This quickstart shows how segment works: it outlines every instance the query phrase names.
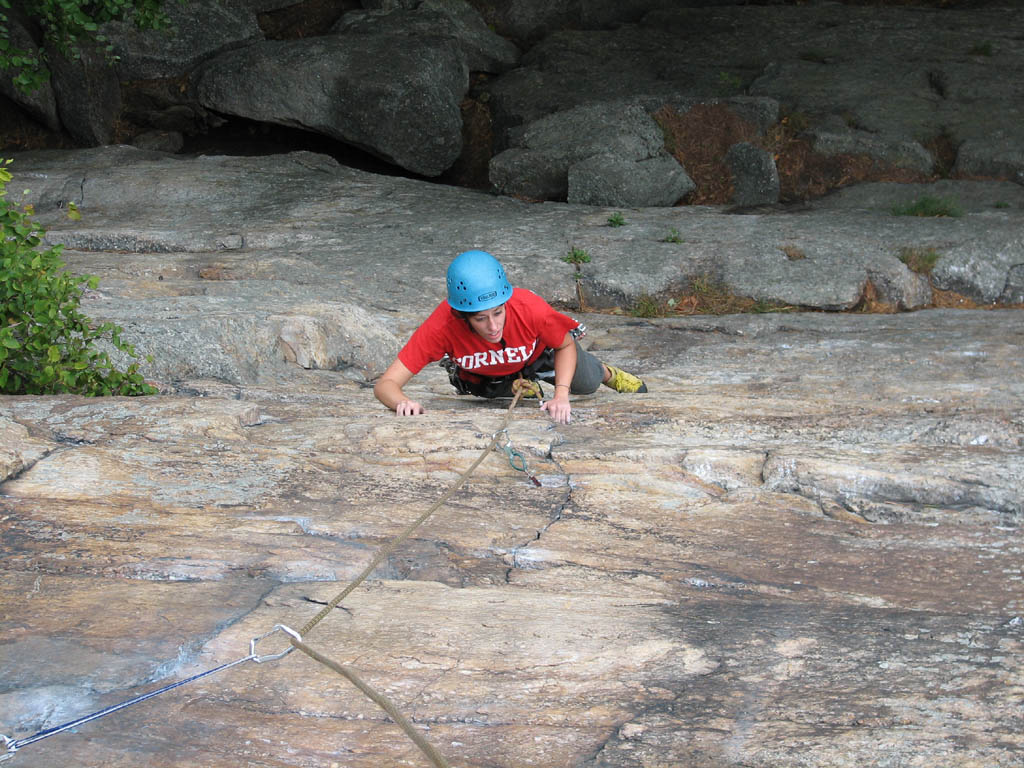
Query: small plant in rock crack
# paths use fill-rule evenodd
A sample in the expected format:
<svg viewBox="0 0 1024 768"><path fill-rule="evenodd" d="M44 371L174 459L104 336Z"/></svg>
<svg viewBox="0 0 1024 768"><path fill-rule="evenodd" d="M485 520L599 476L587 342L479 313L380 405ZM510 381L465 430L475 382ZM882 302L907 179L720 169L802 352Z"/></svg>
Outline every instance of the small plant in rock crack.
<svg viewBox="0 0 1024 768"><path fill-rule="evenodd" d="M664 238L663 238L662 242L673 243L682 243L683 239L677 229L673 228L669 230L668 235Z"/></svg>
<svg viewBox="0 0 1024 768"><path fill-rule="evenodd" d="M609 216L607 220L608 226L613 227L619 227L625 225L626 221L622 213L620 212L615 212Z"/></svg>
<svg viewBox="0 0 1024 768"><path fill-rule="evenodd" d="M580 265L586 263L590 263L591 258L587 251L580 248L572 247L566 256L561 257L563 261L576 266L576 271L580 272Z"/></svg>
<svg viewBox="0 0 1024 768"><path fill-rule="evenodd" d="M566 255L562 257L563 261L574 266L575 274L574 274L579 311L585 311L585 303L582 285L582 271L581 264L590 263L591 258L587 251L584 249L573 246Z"/></svg>
<svg viewBox="0 0 1024 768"><path fill-rule="evenodd" d="M665 316L666 312L656 298L645 294L637 298L629 312L630 315L640 318L648 318L661 317ZM676 303L675 299L670 299L669 308L674 307Z"/></svg>
<svg viewBox="0 0 1024 768"><path fill-rule="evenodd" d="M898 257L910 270L918 274L922 274L927 275L931 273L940 255L935 249L919 247L905 247L900 250Z"/></svg>
<svg viewBox="0 0 1024 768"><path fill-rule="evenodd" d="M964 211L961 205L951 198L943 198L926 195L911 202L894 205L891 210L892 214L898 216L941 217L959 217L963 215Z"/></svg>
<svg viewBox="0 0 1024 768"><path fill-rule="evenodd" d="M993 44L989 41L984 41L973 45L968 52L969 55L990 57L994 54L994 49Z"/></svg>
<svg viewBox="0 0 1024 768"><path fill-rule="evenodd" d="M137 357L132 346L121 338L122 329L111 323L93 323L78 310L85 288L96 290L99 278L74 276L67 272L60 257L62 245L41 249L45 231L29 217L33 212L30 206L19 206L6 199L6 184L13 179L6 166L12 161L0 161L0 394L29 395L68 393L87 395L138 395L156 393L138 371L138 362L131 362L125 371L119 370L106 352L96 347L102 341L131 358ZM69 205L69 216L81 217L76 208Z"/></svg>

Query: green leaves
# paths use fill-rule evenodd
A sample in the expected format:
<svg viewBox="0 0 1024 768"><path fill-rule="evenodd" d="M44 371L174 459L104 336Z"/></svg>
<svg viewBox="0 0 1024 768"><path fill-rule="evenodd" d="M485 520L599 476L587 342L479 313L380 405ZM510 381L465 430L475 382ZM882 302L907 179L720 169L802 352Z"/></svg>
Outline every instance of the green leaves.
<svg viewBox="0 0 1024 768"><path fill-rule="evenodd" d="M591 262L591 258L587 251L584 249L572 247L568 253L561 258L564 262L576 265L578 265Z"/></svg>
<svg viewBox="0 0 1024 768"><path fill-rule="evenodd" d="M953 198L925 195L911 202L896 204L891 209L891 213L896 216L941 217L959 217L964 215L964 208Z"/></svg>
<svg viewBox="0 0 1024 768"><path fill-rule="evenodd" d="M164 0L33 0L22 4L27 15L38 24L46 38L60 54L70 59L80 59L82 48L97 44L103 45L109 59L114 60L112 47L100 32L100 26L109 21L130 19L138 29L160 29L168 27L170 22L162 7ZM7 15L0 14L0 71L15 70L9 74L17 88L27 94L37 90L49 81L50 73L45 64L45 54L42 48L32 51L21 50L13 46L9 39ZM10 8L9 0L0 0L0 8Z"/></svg>
<svg viewBox="0 0 1024 768"><path fill-rule="evenodd" d="M68 273L60 257L62 249L60 245L39 250L45 231L28 218L28 214L6 199L6 183L12 180L5 161L0 164L0 394L50 394L67 392L88 395L129 395L152 394L156 390L146 383L139 372L136 351L121 338L122 328L110 323L94 324L79 311L84 286L97 286L98 278L74 276ZM124 371L118 371L108 353L99 347L102 342L133 360Z"/></svg>

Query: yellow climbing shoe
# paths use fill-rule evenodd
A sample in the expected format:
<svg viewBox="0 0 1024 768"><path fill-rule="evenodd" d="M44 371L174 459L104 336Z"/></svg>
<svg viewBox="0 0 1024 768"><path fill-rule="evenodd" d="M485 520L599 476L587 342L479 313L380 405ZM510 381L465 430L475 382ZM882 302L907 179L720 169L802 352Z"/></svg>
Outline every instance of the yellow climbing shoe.
<svg viewBox="0 0 1024 768"><path fill-rule="evenodd" d="M610 365L605 364L611 375L607 381L602 383L620 393L645 393L648 391L644 382L636 376Z"/></svg>

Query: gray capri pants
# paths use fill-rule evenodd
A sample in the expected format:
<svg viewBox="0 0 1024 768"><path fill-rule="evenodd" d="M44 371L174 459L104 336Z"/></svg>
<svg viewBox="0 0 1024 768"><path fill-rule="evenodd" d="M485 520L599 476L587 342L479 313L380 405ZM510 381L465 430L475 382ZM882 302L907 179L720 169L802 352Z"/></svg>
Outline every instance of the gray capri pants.
<svg viewBox="0 0 1024 768"><path fill-rule="evenodd" d="M574 339L577 356L577 360L575 374L570 385L570 394L590 394L596 391L602 382L604 373L602 363L592 354L582 348L578 341ZM536 377L550 383L554 382L554 371L545 369L537 372Z"/></svg>

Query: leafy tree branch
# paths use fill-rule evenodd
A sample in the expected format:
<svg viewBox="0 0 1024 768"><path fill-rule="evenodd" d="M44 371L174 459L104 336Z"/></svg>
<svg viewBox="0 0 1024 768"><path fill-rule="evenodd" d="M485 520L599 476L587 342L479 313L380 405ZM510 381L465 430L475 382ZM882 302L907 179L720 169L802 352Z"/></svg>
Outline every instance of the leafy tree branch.
<svg viewBox="0 0 1024 768"><path fill-rule="evenodd" d="M67 59L80 57L82 47L97 45L103 47L109 57L113 59L113 48L99 30L101 25L110 21L129 20L141 29L157 29L169 26L169 20L163 9L164 0L0 0L0 72L7 72L18 89L27 94L37 90L49 80L50 73L47 67L46 44L31 50L20 47L13 42L11 32L12 16L26 20L35 27L44 42Z"/></svg>

